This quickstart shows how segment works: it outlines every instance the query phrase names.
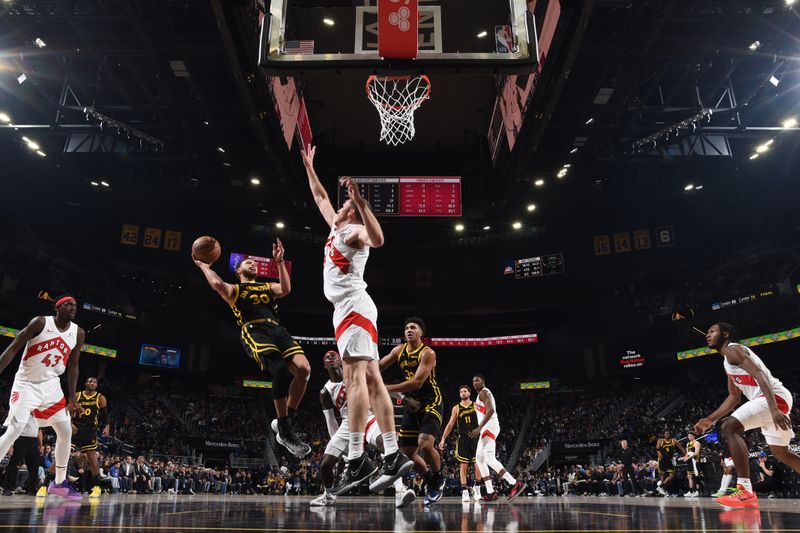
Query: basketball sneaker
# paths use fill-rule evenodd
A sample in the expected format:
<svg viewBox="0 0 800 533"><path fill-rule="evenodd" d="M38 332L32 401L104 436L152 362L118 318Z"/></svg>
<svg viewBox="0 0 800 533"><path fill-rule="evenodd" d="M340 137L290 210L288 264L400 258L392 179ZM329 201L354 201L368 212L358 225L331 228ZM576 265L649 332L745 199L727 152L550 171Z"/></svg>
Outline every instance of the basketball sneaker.
<svg viewBox="0 0 800 533"><path fill-rule="evenodd" d="M479 501L482 499L480 487L479 485L474 485L472 488L473 498L475 501Z"/></svg>
<svg viewBox="0 0 800 533"><path fill-rule="evenodd" d="M728 507L743 508L757 508L759 505L757 496L754 493L747 490L741 485L737 485L736 489L732 492L724 496L719 497L716 499L717 503Z"/></svg>
<svg viewBox="0 0 800 533"><path fill-rule="evenodd" d="M89 496L91 498L98 498L101 496L102 492L101 488L98 486L94 486Z"/></svg>
<svg viewBox="0 0 800 533"><path fill-rule="evenodd" d="M526 484L520 480L517 480L516 484L511 488L507 495L507 501L510 502L520 496L526 488Z"/></svg>
<svg viewBox="0 0 800 533"><path fill-rule="evenodd" d="M731 487L725 489L721 489L711 495L712 497L716 498L721 497L736 491L736 489Z"/></svg>
<svg viewBox="0 0 800 533"><path fill-rule="evenodd" d="M279 431L277 419L273 419L271 423L271 428L275 434L276 442L288 450L293 455L298 458L302 458L311 453L311 447L302 441L293 434L283 435Z"/></svg>
<svg viewBox="0 0 800 533"><path fill-rule="evenodd" d="M483 501L486 502L490 503L494 503L498 501L498 495L497 491L494 491L490 493L486 493L482 498Z"/></svg>
<svg viewBox="0 0 800 533"><path fill-rule="evenodd" d="M316 498L310 501L310 506L314 507L327 506L333 506L336 500L336 496L332 495L327 490Z"/></svg>
<svg viewBox="0 0 800 533"><path fill-rule="evenodd" d="M416 499L416 495L413 490L406 488L402 491L398 491L395 496L395 502L396 508L403 508L407 506Z"/></svg>
<svg viewBox="0 0 800 533"><path fill-rule="evenodd" d="M444 488L446 484L446 479L440 469L440 472L434 475L427 493L424 500L424 505L430 505L440 500L443 495Z"/></svg>
<svg viewBox="0 0 800 533"><path fill-rule="evenodd" d="M365 454L360 457L350 461L339 483L329 490L329 493L335 496L345 493L369 479L372 475L378 471L378 468ZM389 481L389 485L394 480L394 478Z"/></svg>
<svg viewBox="0 0 800 533"><path fill-rule="evenodd" d="M738 530L743 530L758 531L761 524L761 518L760 511L753 509L737 509L720 512L719 519L721 523L732 526L736 526Z"/></svg>
<svg viewBox="0 0 800 533"><path fill-rule="evenodd" d="M380 476L370 484L369 488L371 492L379 492L389 487L396 479L401 477L410 471L413 466L413 462L408 457L398 450L392 454L384 457L384 461L381 470Z"/></svg>
<svg viewBox="0 0 800 533"><path fill-rule="evenodd" d="M470 493L468 489L463 489L462 492L462 499L461 497L462 502L469 502L470 500Z"/></svg>
<svg viewBox="0 0 800 533"><path fill-rule="evenodd" d="M82 495L72 487L72 485L66 480L59 484L51 482L47 489L47 494L55 495L64 498L64 499L78 501L82 499Z"/></svg>
<svg viewBox="0 0 800 533"><path fill-rule="evenodd" d="M36 498L46 498L47 494L47 487L43 485L41 486L40 486L36 494Z"/></svg>

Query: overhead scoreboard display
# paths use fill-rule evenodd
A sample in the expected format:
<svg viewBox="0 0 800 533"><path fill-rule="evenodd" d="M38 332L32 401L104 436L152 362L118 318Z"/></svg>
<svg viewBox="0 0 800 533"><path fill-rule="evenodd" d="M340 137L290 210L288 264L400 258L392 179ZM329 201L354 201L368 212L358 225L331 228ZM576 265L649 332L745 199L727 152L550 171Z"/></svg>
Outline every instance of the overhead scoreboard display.
<svg viewBox="0 0 800 533"><path fill-rule="evenodd" d="M564 273L564 260L563 253L554 253L540 256L503 262L503 274L509 276L513 275L517 279L523 279Z"/></svg>
<svg viewBox="0 0 800 533"><path fill-rule="evenodd" d="M461 176L353 176L354 181L358 184L362 196L369 202L373 212L380 216L437 217L458 217L462 216L461 191ZM340 182L338 194L339 207L349 198L346 188Z"/></svg>

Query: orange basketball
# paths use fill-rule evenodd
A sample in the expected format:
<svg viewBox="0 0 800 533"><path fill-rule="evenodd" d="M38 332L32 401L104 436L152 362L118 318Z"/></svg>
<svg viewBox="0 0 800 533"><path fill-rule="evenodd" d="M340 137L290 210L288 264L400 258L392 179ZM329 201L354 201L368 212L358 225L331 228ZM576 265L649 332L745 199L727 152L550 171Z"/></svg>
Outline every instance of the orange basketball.
<svg viewBox="0 0 800 533"><path fill-rule="evenodd" d="M201 236L195 240L192 246L192 257L195 259L208 264L211 264L218 260L221 254L221 248L219 242L214 238L210 236Z"/></svg>

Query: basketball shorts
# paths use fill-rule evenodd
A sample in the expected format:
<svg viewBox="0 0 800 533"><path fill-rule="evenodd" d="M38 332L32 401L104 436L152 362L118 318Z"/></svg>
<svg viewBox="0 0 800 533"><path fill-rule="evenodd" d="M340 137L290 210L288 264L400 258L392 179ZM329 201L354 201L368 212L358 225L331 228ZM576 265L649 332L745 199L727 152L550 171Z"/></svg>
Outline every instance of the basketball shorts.
<svg viewBox="0 0 800 533"><path fill-rule="evenodd" d="M745 431L757 428L761 428L762 433L768 445L787 446L795 435L792 429L784 430L776 428L765 397L760 396L743 404L731 414L743 425ZM788 414L791 410L793 402L792 395L785 393L781 396L776 395L776 401L781 412Z"/></svg>
<svg viewBox="0 0 800 533"><path fill-rule="evenodd" d="M476 448L476 458L485 459L486 455L494 455L496 452L496 440L500 432L499 424L492 423L485 425L478 440Z"/></svg>
<svg viewBox="0 0 800 533"><path fill-rule="evenodd" d="M35 417L40 427L50 426L54 423L62 421L70 421L70 416L66 406L66 401L61 386L60 379L56 377L42 382L33 382L15 379L13 384L9 402L9 413L3 425L8 426L13 418L22 423L27 423L31 416Z"/></svg>
<svg viewBox="0 0 800 533"><path fill-rule="evenodd" d="M671 458L665 458L658 461L658 471L659 475L670 474L675 473L675 468L672 462Z"/></svg>
<svg viewBox="0 0 800 533"><path fill-rule="evenodd" d="M370 296L364 290L359 292L337 303L333 314L333 323L338 350L340 355L343 359L354 358L372 360L379 360L377 322L378 315L376 306Z"/></svg>
<svg viewBox="0 0 800 533"><path fill-rule="evenodd" d="M476 451L478 442L478 438L470 438L466 435L460 435L456 442L455 457L457 462L466 464L475 463Z"/></svg>
<svg viewBox="0 0 800 533"><path fill-rule="evenodd" d="M72 438L72 451L79 450L82 452L95 451L99 449L97 433L97 428L92 425L77 425L76 423L77 432L73 433Z"/></svg>
<svg viewBox="0 0 800 533"><path fill-rule="evenodd" d="M263 371L267 369L267 360L273 358L291 359L295 355L303 353L303 349L292 337L284 327L277 323L265 322L251 323L244 323L240 335L243 346L247 355L255 361Z"/></svg>
<svg viewBox="0 0 800 533"><path fill-rule="evenodd" d="M341 424L326 446L324 453L338 458L346 454L349 448L349 435L350 431L347 417L342 420ZM377 443L377 438L382 434L377 422L375 415L370 415L365 428L365 443L375 447Z"/></svg>
<svg viewBox="0 0 800 533"><path fill-rule="evenodd" d="M404 411L399 433L401 446L417 446L419 434L424 434L432 436L436 438L440 435L443 413L443 405L441 399L437 402L432 400L428 403L422 403L420 409L414 412L407 408Z"/></svg>

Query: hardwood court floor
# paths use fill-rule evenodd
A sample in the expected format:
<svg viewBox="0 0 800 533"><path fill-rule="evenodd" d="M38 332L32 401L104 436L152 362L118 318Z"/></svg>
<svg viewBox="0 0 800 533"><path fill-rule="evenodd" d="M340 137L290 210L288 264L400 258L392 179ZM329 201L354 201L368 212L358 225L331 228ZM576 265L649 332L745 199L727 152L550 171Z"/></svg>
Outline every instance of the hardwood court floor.
<svg viewBox="0 0 800 533"><path fill-rule="evenodd" d="M306 497L126 495L105 495L97 501L65 502L49 497L45 503L26 496L0 496L0 531L157 531L168 532L201 531L373 533L464 531L535 533L609 532L613 533L656 532L800 532L800 500L762 498L759 510L725 510L709 498L595 498L577 497L521 498L512 505L463 503L458 499L446 498L427 510L419 499L407 509L394 509L393 498L340 498L335 507L310 508Z"/></svg>

